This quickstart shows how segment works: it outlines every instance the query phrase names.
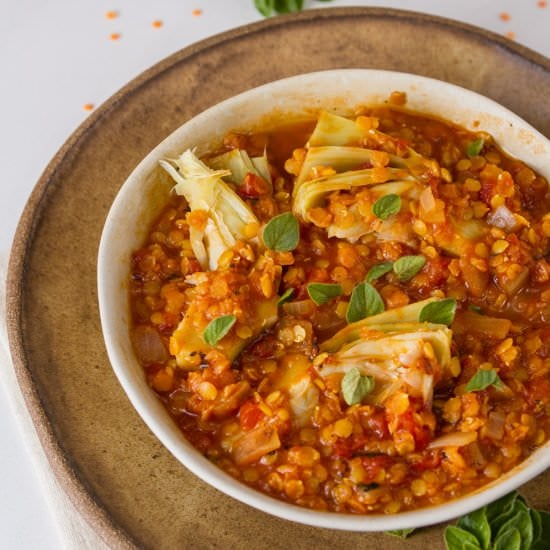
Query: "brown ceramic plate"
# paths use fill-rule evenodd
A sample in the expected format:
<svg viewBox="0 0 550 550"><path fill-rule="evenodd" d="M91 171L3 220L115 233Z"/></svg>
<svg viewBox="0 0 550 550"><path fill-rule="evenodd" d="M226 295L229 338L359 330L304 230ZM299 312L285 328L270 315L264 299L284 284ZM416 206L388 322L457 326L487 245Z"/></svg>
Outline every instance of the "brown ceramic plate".
<svg viewBox="0 0 550 550"><path fill-rule="evenodd" d="M114 376L105 353L97 309L96 284L97 247L107 212L120 186L141 159L173 130L207 107L244 90L286 76L323 69L355 67L387 69L415 73L455 83L497 100L550 138L550 116L546 100L550 95L550 61L501 37L473 27L430 16L386 9L346 8L305 11L297 16L274 18L218 35L178 52L134 80L99 109L77 130L50 163L30 198L19 225L10 262L8 284L8 328L15 369L29 409L53 469L76 506L109 545L166 548L341 548L364 547L411 548L442 547L442 528L435 527L419 533L406 543L383 534L348 533L304 526L274 518L235 501L203 483L184 468L160 445L132 408ZM529 483L523 492L534 506L550 509L550 472Z"/></svg>

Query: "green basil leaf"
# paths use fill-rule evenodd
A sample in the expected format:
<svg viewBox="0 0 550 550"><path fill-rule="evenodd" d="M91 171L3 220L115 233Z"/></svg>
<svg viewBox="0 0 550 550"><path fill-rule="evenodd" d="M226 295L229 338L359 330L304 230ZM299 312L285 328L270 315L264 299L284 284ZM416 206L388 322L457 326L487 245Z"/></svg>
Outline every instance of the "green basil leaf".
<svg viewBox="0 0 550 550"><path fill-rule="evenodd" d="M375 280L381 277L392 270L393 266L393 262L384 262L373 266L368 272L365 280L370 283Z"/></svg>
<svg viewBox="0 0 550 550"><path fill-rule="evenodd" d="M426 262L426 258L421 255L411 255L407 256L404 256L400 258L393 263L393 270L401 281L408 281L418 273L424 266Z"/></svg>
<svg viewBox="0 0 550 550"><path fill-rule="evenodd" d="M479 369L473 377L471 378L466 387L467 392L481 391L492 385L496 388L502 387L502 382L496 371L492 369L485 370Z"/></svg>
<svg viewBox="0 0 550 550"><path fill-rule="evenodd" d="M453 297L441 300L432 302L423 307L419 316L419 322L427 322L435 324L451 325L454 319L456 308L456 301Z"/></svg>
<svg viewBox="0 0 550 550"><path fill-rule="evenodd" d="M514 508L514 513L506 522L502 524L497 533L495 542L505 533L511 530L517 530L520 535L520 549L530 550L533 540L533 525L528 506L522 501L518 499L515 503Z"/></svg>
<svg viewBox="0 0 550 550"><path fill-rule="evenodd" d="M542 524L541 513L534 509L529 509L529 512L531 519L533 530L533 543L536 543L541 538L542 532Z"/></svg>
<svg viewBox="0 0 550 550"><path fill-rule="evenodd" d="M519 530L514 528L508 529L497 537L493 545L493 550L521 550L523 546L522 544L521 535ZM525 547L530 550L530 547Z"/></svg>
<svg viewBox="0 0 550 550"><path fill-rule="evenodd" d="M342 289L341 285L337 284L317 283L309 283L306 288L309 295L311 299L316 305L320 305L325 303L331 299L336 297L342 295Z"/></svg>
<svg viewBox="0 0 550 550"><path fill-rule="evenodd" d="M479 306L475 305L471 304L473 305L469 305L468 308L469 310L474 312L480 315L482 315L484 314L482 308Z"/></svg>
<svg viewBox="0 0 550 550"><path fill-rule="evenodd" d="M354 286L346 314L346 319L348 323L352 323L373 315L383 312L385 308L382 298L376 289L370 283L364 282Z"/></svg>
<svg viewBox="0 0 550 550"><path fill-rule="evenodd" d="M550 513L542 511L538 511L538 513L540 524L540 530L538 536L533 543L532 550L548 550L548 541L550 541ZM536 522L533 520L534 528Z"/></svg>
<svg viewBox="0 0 550 550"><path fill-rule="evenodd" d="M476 537L482 549L483 550L489 550L491 539L491 530L486 513L486 508L484 507L461 517L457 523L457 526L470 532Z"/></svg>
<svg viewBox="0 0 550 550"><path fill-rule="evenodd" d="M365 396L373 390L375 385L374 378L370 376L362 376L358 368L355 367L346 373L341 382L341 389L344 400L350 406L361 402Z"/></svg>
<svg viewBox="0 0 550 550"><path fill-rule="evenodd" d="M294 12L301 11L303 7L303 0L275 0L275 8L276 12L281 14L284 13L289 13Z"/></svg>
<svg viewBox="0 0 550 550"><path fill-rule="evenodd" d="M481 549L480 545L476 537L468 531L455 526L448 526L444 532L444 538L447 550L462 550L465 543L469 543L474 548Z"/></svg>
<svg viewBox="0 0 550 550"><path fill-rule="evenodd" d="M292 251L298 246L300 235L299 225L297 219L289 212L273 217L266 225L263 232L263 240L268 249L278 251Z"/></svg>
<svg viewBox="0 0 550 550"><path fill-rule="evenodd" d="M486 515L491 527L494 536L496 532L493 527L501 516L505 515L507 519L512 514L516 501L521 496L515 491L513 491L486 506Z"/></svg>
<svg viewBox="0 0 550 550"><path fill-rule="evenodd" d="M481 548L480 547L479 543L476 544L468 541L463 543L462 550L478 550Z"/></svg>
<svg viewBox="0 0 550 550"><path fill-rule="evenodd" d="M254 0L254 4L257 10L265 17L271 16L274 12L275 0Z"/></svg>
<svg viewBox="0 0 550 550"><path fill-rule="evenodd" d="M470 159L471 158L478 155L482 151L484 144L484 140L483 138L479 138L477 139L472 141L468 144L467 149L467 155Z"/></svg>
<svg viewBox="0 0 550 550"><path fill-rule="evenodd" d="M235 323L237 319L235 315L224 315L211 321L203 332L203 338L209 345L214 346L226 335Z"/></svg>
<svg viewBox="0 0 550 550"><path fill-rule="evenodd" d="M383 220L385 220L391 216L399 212L401 208L401 199L399 195L393 194L387 194L378 199L375 203L372 208L374 215Z"/></svg>
<svg viewBox="0 0 550 550"><path fill-rule="evenodd" d="M395 530L387 531L385 533L390 535L405 539L417 530L414 528L410 528L408 529L399 529Z"/></svg>
<svg viewBox="0 0 550 550"><path fill-rule="evenodd" d="M289 301L293 297L295 290L294 288L290 287L280 296L277 302L278 307L279 306Z"/></svg>

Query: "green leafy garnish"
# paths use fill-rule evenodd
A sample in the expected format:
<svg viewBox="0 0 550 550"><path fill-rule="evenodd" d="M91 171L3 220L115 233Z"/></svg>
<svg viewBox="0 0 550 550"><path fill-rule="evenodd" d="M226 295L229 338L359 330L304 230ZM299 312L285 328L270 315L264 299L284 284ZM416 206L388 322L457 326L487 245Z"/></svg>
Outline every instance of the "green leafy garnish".
<svg viewBox="0 0 550 550"><path fill-rule="evenodd" d="M213 320L208 324L203 333L203 338L209 345L214 346L226 335L235 323L237 319L235 315L228 314L217 318Z"/></svg>
<svg viewBox="0 0 550 550"><path fill-rule="evenodd" d="M418 273L424 266L426 262L426 258L421 255L409 255L407 256L403 256L393 263L393 270L401 281L408 281Z"/></svg>
<svg viewBox="0 0 550 550"><path fill-rule="evenodd" d="M479 138L477 139L472 141L468 144L467 149L467 156L470 158L479 155L479 154L483 148L484 144L484 140L483 138Z"/></svg>
<svg viewBox="0 0 550 550"><path fill-rule="evenodd" d="M369 376L362 376L358 368L356 367L346 373L341 382L341 389L344 400L350 406L361 402L367 394L373 390L375 385L374 378Z"/></svg>
<svg viewBox="0 0 550 550"><path fill-rule="evenodd" d="M393 266L393 262L384 262L373 266L368 272L365 280L370 283L375 280L381 277L392 270Z"/></svg>
<svg viewBox="0 0 550 550"><path fill-rule="evenodd" d="M467 392L481 391L492 385L496 388L502 387L502 382L500 378L495 370L491 369L486 370L480 369L476 373L470 380L465 388Z"/></svg>
<svg viewBox="0 0 550 550"><path fill-rule="evenodd" d="M409 528L407 529L400 529L388 531L386 531L386 535L387 534L401 538L405 539L413 533L416 529L414 528Z"/></svg>
<svg viewBox="0 0 550 550"><path fill-rule="evenodd" d="M401 205L401 199L399 195L395 194L387 194L378 199L372 208L374 215L383 220L385 220L391 216L399 212Z"/></svg>
<svg viewBox="0 0 550 550"><path fill-rule="evenodd" d="M447 527L445 531L445 542L447 550L479 549L484 550L542 550L547 549L550 538L550 514L530 508L522 497L517 492L513 492L492 503L461 518L456 525Z"/></svg>
<svg viewBox="0 0 550 550"><path fill-rule="evenodd" d="M290 287L280 296L277 302L278 306L283 304L287 302L293 297L295 290L294 288Z"/></svg>
<svg viewBox="0 0 550 550"><path fill-rule="evenodd" d="M254 4L257 10L266 17L272 16L277 13L280 14L300 11L303 7L303 0L254 0Z"/></svg>
<svg viewBox="0 0 550 550"><path fill-rule="evenodd" d="M266 225L263 232L263 240L266 246L271 250L284 252L293 250L298 246L300 234L298 220L289 212L273 217Z"/></svg>
<svg viewBox="0 0 550 550"><path fill-rule="evenodd" d="M456 308L456 299L452 298L449 298L433 302L432 302L423 307L419 316L419 322L427 322L435 324L451 325L454 319Z"/></svg>
<svg viewBox="0 0 550 550"><path fill-rule="evenodd" d="M316 305L320 305L325 303L331 299L338 296L342 295L342 289L341 285L337 284L319 283L309 283L306 288L309 295L311 299Z"/></svg>
<svg viewBox="0 0 550 550"><path fill-rule="evenodd" d="M481 315L483 315L483 311L481 307L476 305L471 304L468 307L469 310Z"/></svg>
<svg viewBox="0 0 550 550"><path fill-rule="evenodd" d="M373 315L383 312L385 308L382 298L376 289L369 282L364 282L357 285L353 290L346 314L346 319L348 323L353 323Z"/></svg>

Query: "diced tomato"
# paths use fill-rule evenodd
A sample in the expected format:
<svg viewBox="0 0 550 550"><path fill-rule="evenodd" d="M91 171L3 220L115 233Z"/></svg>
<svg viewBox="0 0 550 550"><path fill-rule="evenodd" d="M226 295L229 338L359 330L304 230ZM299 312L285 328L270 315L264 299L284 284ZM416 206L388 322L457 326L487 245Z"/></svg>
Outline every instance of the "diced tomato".
<svg viewBox="0 0 550 550"><path fill-rule="evenodd" d="M254 401L249 400L244 403L240 408L239 417L239 421L242 428L247 431L252 430L265 415Z"/></svg>
<svg viewBox="0 0 550 550"><path fill-rule="evenodd" d="M431 432L428 427L420 424L414 419L413 411L409 409L403 414L399 418L396 431L404 430L412 434L415 440L415 450L420 451L426 448L431 439Z"/></svg>
<svg viewBox="0 0 550 550"><path fill-rule="evenodd" d="M246 175L242 183L238 189L239 194L246 197L256 198L265 195L269 194L270 190L270 186L264 179L260 177L255 174L249 172Z"/></svg>
<svg viewBox="0 0 550 550"><path fill-rule="evenodd" d="M417 472L421 472L437 468L440 464L442 460L442 456L440 450L434 450L420 460L412 463L412 468Z"/></svg>
<svg viewBox="0 0 550 550"><path fill-rule="evenodd" d="M388 427L384 412L380 412L374 414L368 418L367 423L369 428L375 435L379 439L383 439L389 437Z"/></svg>

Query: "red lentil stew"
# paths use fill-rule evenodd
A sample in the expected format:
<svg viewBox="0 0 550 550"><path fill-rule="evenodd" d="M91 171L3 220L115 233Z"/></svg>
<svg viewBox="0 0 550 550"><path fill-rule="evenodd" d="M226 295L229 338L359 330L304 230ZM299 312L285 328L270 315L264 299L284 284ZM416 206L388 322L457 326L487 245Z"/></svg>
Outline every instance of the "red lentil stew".
<svg viewBox="0 0 550 550"><path fill-rule="evenodd" d="M167 185L175 186L169 202L151 228L144 246L133 254L130 293L133 345L150 384L189 441L212 462L237 479L273 497L313 509L361 514L392 513L443 503L487 484L520 463L550 437L550 198L547 181L522 162L504 154L488 133L468 131L442 120L412 112L397 104L403 96L395 92L387 105L364 109L347 118L324 112L317 119L264 132L226 135L222 150L200 160L190 151L161 163Z"/></svg>

